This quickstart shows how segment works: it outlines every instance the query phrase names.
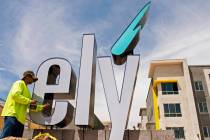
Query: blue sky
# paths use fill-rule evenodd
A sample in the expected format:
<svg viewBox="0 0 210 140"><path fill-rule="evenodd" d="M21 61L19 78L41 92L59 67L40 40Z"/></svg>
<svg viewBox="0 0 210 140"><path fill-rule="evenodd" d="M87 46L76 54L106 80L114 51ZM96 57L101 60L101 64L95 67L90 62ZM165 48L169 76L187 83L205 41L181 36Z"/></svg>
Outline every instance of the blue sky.
<svg viewBox="0 0 210 140"><path fill-rule="evenodd" d="M17 80L21 75L23 71L30 69L36 71L40 63L51 57L63 57L69 60L72 64L78 76L81 45L82 47L82 35L85 33L95 33L97 44L97 56L110 56L110 49L113 44L143 6L148 0L120 0L113 1L109 0L103 1L79 0L75 1L69 0L53 0L49 1L35 0L20 0L8 1L0 0L0 93L0 97L5 97L9 88L13 81ZM149 80L147 79L148 65L151 60L162 59L187 59L189 64L193 65L210 64L210 34L210 1L206 0L153 0L151 6L147 23L141 33L141 39L136 48L134 53L140 53L141 57L140 68L136 85L129 123L130 127L136 124L140 119L138 115L140 107L145 106L145 102ZM109 118L99 72L97 66L96 104L95 113L103 120L108 120ZM115 67L116 78L119 89L122 81L124 66Z"/></svg>

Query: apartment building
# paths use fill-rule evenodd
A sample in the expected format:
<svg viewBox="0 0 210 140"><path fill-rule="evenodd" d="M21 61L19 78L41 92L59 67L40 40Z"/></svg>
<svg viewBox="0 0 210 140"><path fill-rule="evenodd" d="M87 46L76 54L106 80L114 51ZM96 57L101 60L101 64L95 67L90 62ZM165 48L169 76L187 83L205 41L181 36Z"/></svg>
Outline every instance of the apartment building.
<svg viewBox="0 0 210 140"><path fill-rule="evenodd" d="M210 65L208 66L189 66L190 73L193 90L196 107L199 124L200 130L202 134L202 138L206 140L210 140Z"/></svg>
<svg viewBox="0 0 210 140"><path fill-rule="evenodd" d="M151 78L151 82L147 98L147 115L148 123L152 124L153 122L155 125L155 130L174 130L176 139L197 140L210 140L210 113L209 115L210 107L210 66L188 66L186 60L179 59L177 60L164 60L152 61L150 65L149 72L149 78Z"/></svg>

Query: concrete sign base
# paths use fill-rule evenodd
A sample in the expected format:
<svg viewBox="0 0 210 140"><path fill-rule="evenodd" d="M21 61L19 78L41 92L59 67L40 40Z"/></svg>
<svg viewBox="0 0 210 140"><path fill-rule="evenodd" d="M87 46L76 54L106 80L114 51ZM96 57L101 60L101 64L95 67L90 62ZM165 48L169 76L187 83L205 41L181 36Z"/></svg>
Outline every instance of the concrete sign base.
<svg viewBox="0 0 210 140"><path fill-rule="evenodd" d="M108 130L66 130L62 129L56 130L52 130L38 129L33 131L33 137L37 135L41 132L42 133L48 133L55 137L59 140L108 140L109 138L110 131ZM124 134L124 136L123 140L175 140L174 134L173 131L163 130L159 131L151 130L141 130L143 131L137 130L126 130Z"/></svg>

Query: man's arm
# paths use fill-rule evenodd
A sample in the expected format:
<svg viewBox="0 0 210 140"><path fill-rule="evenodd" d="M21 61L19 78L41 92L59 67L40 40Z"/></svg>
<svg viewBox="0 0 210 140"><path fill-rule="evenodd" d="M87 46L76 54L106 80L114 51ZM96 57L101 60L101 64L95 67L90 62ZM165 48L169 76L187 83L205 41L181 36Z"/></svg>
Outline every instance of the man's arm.
<svg viewBox="0 0 210 140"><path fill-rule="evenodd" d="M31 102L32 101L28 98L22 95L23 90L24 86L23 88L24 84L23 86L22 83L18 82L17 83L13 83L15 84L13 85L11 91L12 89L11 94L12 98L16 101L15 102L26 105L29 105Z"/></svg>

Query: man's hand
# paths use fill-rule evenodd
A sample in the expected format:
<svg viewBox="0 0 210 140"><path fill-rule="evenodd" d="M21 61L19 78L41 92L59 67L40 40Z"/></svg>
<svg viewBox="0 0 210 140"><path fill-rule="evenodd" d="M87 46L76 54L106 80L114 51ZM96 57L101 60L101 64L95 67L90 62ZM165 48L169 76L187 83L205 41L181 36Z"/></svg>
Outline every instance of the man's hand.
<svg viewBox="0 0 210 140"><path fill-rule="evenodd" d="M36 105L37 101L33 99L33 101L32 99L30 104L34 105L35 103Z"/></svg>
<svg viewBox="0 0 210 140"><path fill-rule="evenodd" d="M51 104L47 103L43 105L43 109L45 110L49 109L50 105Z"/></svg>
<svg viewBox="0 0 210 140"><path fill-rule="evenodd" d="M37 107L36 103L38 102L35 100L31 100L30 105L30 109L32 109L36 110Z"/></svg>

